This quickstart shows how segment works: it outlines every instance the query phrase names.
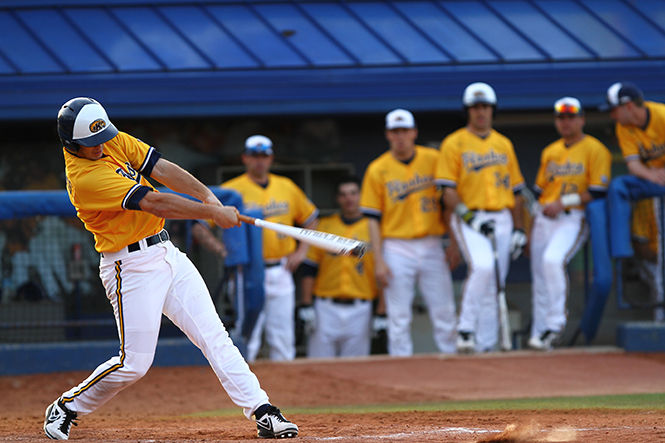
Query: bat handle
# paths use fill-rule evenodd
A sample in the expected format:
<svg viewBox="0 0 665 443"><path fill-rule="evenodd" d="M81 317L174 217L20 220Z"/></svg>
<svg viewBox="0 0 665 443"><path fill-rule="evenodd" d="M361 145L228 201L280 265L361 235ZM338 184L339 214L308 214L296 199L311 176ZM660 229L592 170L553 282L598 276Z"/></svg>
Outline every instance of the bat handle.
<svg viewBox="0 0 665 443"><path fill-rule="evenodd" d="M239 220L247 224L250 224L254 225L256 221L256 218L241 214L239 214Z"/></svg>

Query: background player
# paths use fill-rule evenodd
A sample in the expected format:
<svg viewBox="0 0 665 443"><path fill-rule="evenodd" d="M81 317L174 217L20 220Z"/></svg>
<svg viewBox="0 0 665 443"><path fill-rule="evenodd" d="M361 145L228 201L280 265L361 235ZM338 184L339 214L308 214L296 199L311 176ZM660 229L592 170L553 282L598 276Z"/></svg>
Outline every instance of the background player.
<svg viewBox="0 0 665 443"><path fill-rule="evenodd" d="M413 115L405 109L396 109L386 115L386 136L390 149L369 164L363 180L361 198L361 210L369 219L370 237L374 253L377 284L383 288L388 320L388 350L390 355L407 356L414 352L411 336L412 305L416 283L428 307L436 345L441 352L454 352L454 334L455 312L451 274L444 253L442 238L444 228L441 216L440 193L433 182L438 154L436 150L415 145L418 133Z"/></svg>
<svg viewBox="0 0 665 443"><path fill-rule="evenodd" d="M561 138L547 146L541 154L541 161L534 188L542 209L535 214L530 237L530 248L533 300L533 317L529 347L540 350L549 350L556 339L563 331L566 321L566 300L568 292L568 279L565 267L589 236L583 207L594 198L604 198L610 181L611 154L605 146L595 138L583 132L585 121L583 110L578 98L564 97L554 103L555 126Z"/></svg>
<svg viewBox="0 0 665 443"><path fill-rule="evenodd" d="M454 208L455 215L450 216L450 224L469 269L463 292L458 327L457 348L459 352L487 351L495 348L498 338L497 290L492 247L487 235L495 235L499 256L500 278L505 282L510 256L517 258L527 242L523 229L522 199L514 197L524 186L524 181L510 140L492 128L493 115L497 101L494 91L487 83L471 83L463 92L463 102L468 115L468 124L446 137L441 144L436 175L437 184L444 186L443 195L444 203L447 208Z"/></svg>
<svg viewBox="0 0 665 443"><path fill-rule="evenodd" d="M62 141L68 194L78 216L95 238L95 249L101 253L100 275L115 316L120 340L120 353L96 368L86 380L66 392L46 409L44 427L46 435L52 439L68 439L71 426L77 417L94 411L144 375L152 364L163 314L182 330L207 358L225 390L236 404L242 407L247 418L256 415L259 437L295 437L299 429L283 417L277 408L269 404L268 397L231 340L216 312L203 279L186 255L173 246L164 227L164 217L180 219L194 218L211 219L223 229L239 225L237 209L224 207L209 189L180 167L162 158L158 151L137 139L116 129L99 103L89 98L76 98L65 103L58 114L58 133ZM194 196L204 203L195 202L174 194L158 193L145 178L150 177L176 191Z"/></svg>
<svg viewBox="0 0 665 443"><path fill-rule="evenodd" d="M609 216L611 256L615 258L629 257L633 255L630 237L630 228L631 200L665 195L665 104L644 101L642 91L629 82L619 82L610 86L607 91L607 105L611 109L610 116L616 123L616 135L630 174L615 178L610 184L607 197Z"/></svg>
<svg viewBox="0 0 665 443"><path fill-rule="evenodd" d="M247 347L247 358L249 362L255 361L261 345L264 330L271 360L291 360L295 358L295 285L292 274L306 257L308 245L302 242L297 245L294 239L267 229L263 231L263 253L265 264L265 300L264 307L258 318ZM222 184L225 188L236 189L242 196L246 209L261 209L265 220L288 225L298 225L310 229L316 229L317 223L318 211L296 184L287 178L269 172L273 161L273 145L270 139L262 135L254 135L246 139L242 160L246 168L245 173Z"/></svg>
<svg viewBox="0 0 665 443"><path fill-rule="evenodd" d="M299 313L311 332L308 342L308 357L347 357L368 355L370 351L370 327L372 319L372 301L377 297L377 291L375 278L373 253L369 252L360 260L350 256L337 256L312 246L304 263L305 275L302 281L302 303ZM358 240L369 242L369 220L360 212L360 180L356 177L350 176L341 178L335 185L336 200L341 212L321 219L318 230ZM379 313L383 310L383 306L379 306Z"/></svg>

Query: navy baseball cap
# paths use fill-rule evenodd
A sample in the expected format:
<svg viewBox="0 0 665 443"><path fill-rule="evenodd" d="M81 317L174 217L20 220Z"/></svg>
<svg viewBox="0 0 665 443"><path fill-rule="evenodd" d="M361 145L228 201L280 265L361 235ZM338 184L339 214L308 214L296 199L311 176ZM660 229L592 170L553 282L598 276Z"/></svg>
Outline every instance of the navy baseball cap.
<svg viewBox="0 0 665 443"><path fill-rule="evenodd" d="M643 101L643 93L637 86L629 82L617 82L608 87L606 98L606 103L600 106L600 110L610 110L616 107L632 101Z"/></svg>
<svg viewBox="0 0 665 443"><path fill-rule="evenodd" d="M246 139L244 153L248 155L273 155L272 142L269 138L262 135L253 135Z"/></svg>

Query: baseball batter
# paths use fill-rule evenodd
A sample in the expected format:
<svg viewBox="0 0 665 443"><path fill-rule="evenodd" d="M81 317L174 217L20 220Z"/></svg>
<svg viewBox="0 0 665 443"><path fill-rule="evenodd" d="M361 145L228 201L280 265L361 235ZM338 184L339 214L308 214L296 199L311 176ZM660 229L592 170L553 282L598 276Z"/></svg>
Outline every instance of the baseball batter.
<svg viewBox="0 0 665 443"><path fill-rule="evenodd" d="M535 214L530 237L530 250L532 279L533 315L529 347L539 350L549 350L563 331L566 321L566 302L568 291L568 279L565 267L588 237L588 229L585 222L584 206L594 198L604 198L610 181L611 154L605 146L595 138L583 132L585 120L581 103L575 97L563 97L554 103L555 126L561 138L547 146L541 154L541 161L534 188L541 208Z"/></svg>
<svg viewBox="0 0 665 443"><path fill-rule="evenodd" d="M263 231L263 253L265 264L265 304L250 338L247 348L247 358L249 362L255 361L261 346L264 330L271 360L293 360L295 356L295 285L292 274L306 257L308 246L304 241L297 245L294 239L267 229ZM289 179L269 172L274 158L272 140L262 135L255 135L247 138L242 158L246 169L245 173L222 184L223 187L234 189L242 195L246 209L261 209L265 220L288 225L298 225L310 229L316 228L318 220L318 211L298 186Z"/></svg>
<svg viewBox="0 0 665 443"><path fill-rule="evenodd" d="M443 196L445 207L454 208L455 214L450 216L450 224L469 271L464 287L457 329L457 350L463 353L494 350L498 340L498 317L497 292L493 253L489 235L495 235L499 259L500 277L504 282L507 275L510 256L517 259L526 243L526 236L523 230L522 199L514 197L524 186L524 181L510 140L492 128L493 113L497 102L495 92L487 83L471 83L463 92L463 103L468 113L468 124L445 138L441 144L436 175L436 183L444 187Z"/></svg>
<svg viewBox="0 0 665 443"><path fill-rule="evenodd" d="M407 356L413 353L411 334L412 305L416 283L428 307L436 345L441 352L450 353L455 351L454 339L455 311L451 274L444 253L442 238L444 227L441 215L440 194L434 183L434 177L438 152L434 149L414 145L418 133L413 115L405 109L396 109L386 115L386 136L390 149L369 164L363 180L361 198L361 210L369 219L370 236L375 260L375 271L378 287L383 288L388 320L388 350L390 355Z"/></svg>
<svg viewBox="0 0 665 443"><path fill-rule="evenodd" d="M284 418L280 411L269 403L268 397L229 337L215 310L203 279L189 259L170 242L168 232L163 229L165 217L184 219L211 219L223 229L239 225L237 209L223 206L209 189L180 167L162 158L156 149L125 133L119 132L109 119L103 107L94 99L79 97L66 102L58 112L57 126L63 149L68 194L78 216L95 238L95 249L100 252L100 275L115 316L120 342L120 353L98 366L86 380L65 392L46 409L44 431L50 439L68 439L71 426L77 418L94 411L144 375L152 364L163 314L182 330L205 355L227 393L248 417L256 416L259 437L296 437L299 428ZM151 177L177 192L190 194L204 203L194 202L174 194L158 193L145 178Z"/></svg>
<svg viewBox="0 0 665 443"><path fill-rule="evenodd" d="M377 294L374 272L374 260L371 251L360 260L351 256L337 256L312 246L305 261L305 275L302 281L302 305L299 309L299 315L306 324L310 332L308 342L308 357L347 357L368 355L370 351L372 310L372 302ZM349 238L369 242L369 220L360 212L360 181L355 177L345 177L336 184L336 201L342 212L320 219L319 230Z"/></svg>
<svg viewBox="0 0 665 443"><path fill-rule="evenodd" d="M633 253L630 239L631 201L645 198L665 195L665 104L645 101L641 90L631 83L619 82L610 86L607 91L607 105L611 109L610 116L616 123L615 129L617 138L630 174L615 178L610 184L607 197L611 243L610 249L613 258L631 257Z"/></svg>

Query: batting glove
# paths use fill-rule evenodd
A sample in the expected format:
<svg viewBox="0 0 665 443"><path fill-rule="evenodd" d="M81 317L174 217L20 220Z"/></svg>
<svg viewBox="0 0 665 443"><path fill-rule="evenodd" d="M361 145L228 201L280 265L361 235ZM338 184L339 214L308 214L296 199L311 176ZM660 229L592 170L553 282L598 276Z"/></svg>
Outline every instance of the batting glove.
<svg viewBox="0 0 665 443"><path fill-rule="evenodd" d="M455 209L455 211L465 223L467 223L471 228L485 236L489 237L489 236L493 235L495 227L495 220L488 220L482 221L477 218L474 212L468 209L465 204L459 203Z"/></svg>
<svg viewBox="0 0 665 443"><path fill-rule="evenodd" d="M527 237L525 233L522 229L514 229L511 236L510 249L511 258L513 261L520 257L527 243Z"/></svg>
<svg viewBox="0 0 665 443"><path fill-rule="evenodd" d="M385 333L388 327L388 320L386 314L378 314L374 315L372 323L372 329L374 337L378 337L380 334Z"/></svg>
<svg viewBox="0 0 665 443"><path fill-rule="evenodd" d="M314 309L312 305L303 305L298 308L298 319L303 323L303 327L305 334L309 336L315 331L316 327L316 314Z"/></svg>

